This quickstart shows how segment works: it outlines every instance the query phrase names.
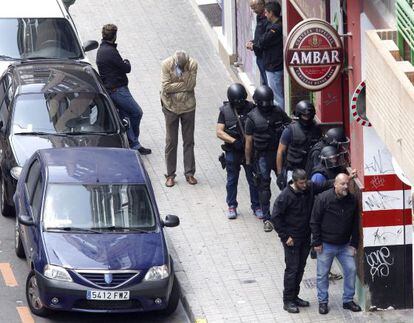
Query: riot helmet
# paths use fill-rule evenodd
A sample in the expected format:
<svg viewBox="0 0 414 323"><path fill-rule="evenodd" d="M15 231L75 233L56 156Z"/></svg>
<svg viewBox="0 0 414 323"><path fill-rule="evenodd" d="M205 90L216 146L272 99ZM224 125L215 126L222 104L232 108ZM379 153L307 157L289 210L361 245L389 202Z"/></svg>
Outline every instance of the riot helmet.
<svg viewBox="0 0 414 323"><path fill-rule="evenodd" d="M253 95L253 99L260 110L265 111L270 111L273 107L273 103L274 95L272 89L268 86L264 85L260 85L262 86L257 87Z"/></svg>
<svg viewBox="0 0 414 323"><path fill-rule="evenodd" d="M233 83L228 87L227 94L228 99L230 103L234 103L238 104L241 103L247 99L247 93L245 88L242 84L238 83Z"/></svg>
<svg viewBox="0 0 414 323"><path fill-rule="evenodd" d="M312 124L313 123L313 119L316 113L314 105L309 101L307 100L302 100L296 104L295 111L295 115L298 119L299 123L303 125L304 126L308 126Z"/></svg>
<svg viewBox="0 0 414 323"><path fill-rule="evenodd" d="M339 151L344 151L348 150L349 146L349 140L345 135L342 127L337 127L336 128L332 128L327 131L324 136L323 139L326 144L337 147Z"/></svg>
<svg viewBox="0 0 414 323"><path fill-rule="evenodd" d="M337 168L346 165L347 156L346 156L348 152L346 151L340 151L334 146L330 146L330 145L325 147L321 150L320 157L321 164L326 168L329 169Z"/></svg>

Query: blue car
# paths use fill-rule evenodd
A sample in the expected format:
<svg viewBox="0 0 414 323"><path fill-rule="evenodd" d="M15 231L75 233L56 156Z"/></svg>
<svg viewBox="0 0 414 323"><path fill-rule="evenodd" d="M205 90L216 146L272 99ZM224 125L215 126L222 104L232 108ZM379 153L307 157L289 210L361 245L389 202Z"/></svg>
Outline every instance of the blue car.
<svg viewBox="0 0 414 323"><path fill-rule="evenodd" d="M14 199L16 207L16 226L15 249L17 256L26 258L31 270L26 280L26 295L30 309L35 315L44 316L55 310L93 312L124 312L157 311L167 314L174 312L178 304L180 292L162 228L178 226L179 218L173 215L167 215L164 221L160 218L149 178L136 151L120 148L101 148L83 147L39 150L27 162L19 178Z"/></svg>

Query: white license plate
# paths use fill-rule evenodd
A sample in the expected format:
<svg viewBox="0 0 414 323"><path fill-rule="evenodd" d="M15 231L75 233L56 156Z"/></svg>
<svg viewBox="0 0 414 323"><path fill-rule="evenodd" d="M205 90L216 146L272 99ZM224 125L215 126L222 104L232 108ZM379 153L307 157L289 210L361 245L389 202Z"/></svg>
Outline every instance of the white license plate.
<svg viewBox="0 0 414 323"><path fill-rule="evenodd" d="M104 291L88 290L87 293L87 299L90 300L129 300L130 296L130 292L128 291Z"/></svg>

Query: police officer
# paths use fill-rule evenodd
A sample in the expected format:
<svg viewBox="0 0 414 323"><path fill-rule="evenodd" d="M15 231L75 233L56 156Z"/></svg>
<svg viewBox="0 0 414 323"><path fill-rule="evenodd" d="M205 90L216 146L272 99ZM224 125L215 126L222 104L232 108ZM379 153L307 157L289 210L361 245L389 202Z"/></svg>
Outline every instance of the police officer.
<svg viewBox="0 0 414 323"><path fill-rule="evenodd" d="M311 149L308 155L308 158L305 170L310 178L312 172L315 166L319 165L320 159L321 151L324 147L328 146L332 146L336 147L339 151L344 152L348 151L349 144L349 140L344 133L343 128L339 127L335 127L328 130L323 136Z"/></svg>
<svg viewBox="0 0 414 323"><path fill-rule="evenodd" d="M255 90L253 97L257 107L249 113L245 128L246 138L245 156L247 165L253 165L256 176L256 182L259 192L259 198L263 213L264 227L265 232L272 231L273 227L269 220L270 218L270 205L271 191L270 187L271 179L271 170L276 171L276 155L280 137L283 129L292 121L280 107L274 105L273 101L274 97L273 92L270 87L263 85Z"/></svg>
<svg viewBox="0 0 414 323"><path fill-rule="evenodd" d="M320 161L313 169L311 173L311 181L315 183L322 183L327 180L334 179L340 173L346 173L346 162L345 151L341 152L334 146L329 145L322 149L319 157Z"/></svg>
<svg viewBox="0 0 414 323"><path fill-rule="evenodd" d="M285 187L287 182L291 179L291 172L296 169L304 169L306 165L308 154L311 149L318 141L321 137L321 130L314 120L315 112L315 107L310 101L302 100L295 106L295 114L297 121L288 126L283 132L280 141L277 153L277 180L279 188L281 189Z"/></svg>
<svg viewBox="0 0 414 323"><path fill-rule="evenodd" d="M237 187L241 165L243 165L249 186L250 193L251 207L254 213L258 217L262 217L263 213L260 207L258 193L257 189L253 183L252 169L244 164L244 128L247 115L253 108L254 104L246 100L248 94L242 84L237 83L230 85L227 91L228 101L223 103L221 107L216 130L217 137L225 142L221 147L225 152L225 166L227 173L227 182L226 186L227 194L226 201L228 205L228 219L235 219L237 216Z"/></svg>

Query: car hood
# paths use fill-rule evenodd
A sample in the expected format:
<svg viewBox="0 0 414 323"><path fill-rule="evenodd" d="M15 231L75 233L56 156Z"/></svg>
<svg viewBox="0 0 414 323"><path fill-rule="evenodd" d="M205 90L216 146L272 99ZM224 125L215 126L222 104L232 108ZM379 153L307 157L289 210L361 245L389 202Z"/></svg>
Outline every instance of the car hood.
<svg viewBox="0 0 414 323"><path fill-rule="evenodd" d="M21 166L25 164L26 160L30 158L34 152L40 149L70 147L82 147L86 146L99 147L106 147L125 148L123 144L122 135L114 133L116 134L98 135L79 135L69 136L47 135L36 136L28 135L13 135L10 137L11 145L15 155L17 164Z"/></svg>
<svg viewBox="0 0 414 323"><path fill-rule="evenodd" d="M144 270L152 266L165 264L168 259L166 246L161 232L147 233L105 233L99 234L89 233L43 232L44 239L44 243L50 264L76 269Z"/></svg>

